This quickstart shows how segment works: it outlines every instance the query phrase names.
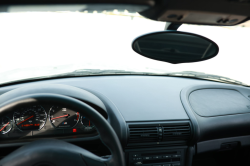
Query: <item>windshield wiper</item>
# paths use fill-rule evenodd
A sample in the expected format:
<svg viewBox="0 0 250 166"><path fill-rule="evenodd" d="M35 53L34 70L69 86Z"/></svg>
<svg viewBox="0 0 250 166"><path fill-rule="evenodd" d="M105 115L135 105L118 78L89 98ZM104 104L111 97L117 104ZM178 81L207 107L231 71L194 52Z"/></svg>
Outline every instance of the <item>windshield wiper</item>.
<svg viewBox="0 0 250 166"><path fill-rule="evenodd" d="M122 70L108 70L92 69L83 69L81 70L76 70L72 72L65 73L54 75L51 77L56 76L56 77L71 76L89 76L106 75L120 75L118 74L124 75L122 74L126 75L141 74L139 75L150 74L156 74L154 73L138 72Z"/></svg>
<svg viewBox="0 0 250 166"><path fill-rule="evenodd" d="M241 82L230 78L217 75L203 73L201 72L188 71L184 71L182 72L177 72L167 73L166 76L183 77L193 78L200 79L208 80L213 81L219 82L232 84L237 85L248 86L250 86Z"/></svg>
<svg viewBox="0 0 250 166"><path fill-rule="evenodd" d="M133 74L138 73L142 74L145 72L136 72L132 71L120 70L108 70L92 69L85 69L81 70L76 70L70 73L70 74L75 75L93 75L108 74Z"/></svg>
<svg viewBox="0 0 250 166"><path fill-rule="evenodd" d="M49 79L58 78L73 77L92 76L112 75L141 75L158 76L162 76L179 77L192 78L197 79L208 80L218 82L231 84L245 86L250 86L239 81L231 79L226 77L215 75L198 72L191 71L177 72L160 73L148 72L140 72L121 70L110 70L90 69L83 69L81 70L76 70L72 72L65 73L52 75L46 76L36 77L13 81L2 83L0 84L2 85L7 84L11 84L21 82L33 81L38 80Z"/></svg>
<svg viewBox="0 0 250 166"><path fill-rule="evenodd" d="M184 77L200 79L214 81L224 83L233 84L235 85L250 86L241 82L230 78L217 75L203 73L201 72L188 71L178 72L162 73L144 72L138 72L122 70L109 70L91 69L85 69L83 70L77 70L73 72L69 73L62 74L60 75L74 76L101 75L120 75L118 74L125 75L150 75L167 76L180 77Z"/></svg>

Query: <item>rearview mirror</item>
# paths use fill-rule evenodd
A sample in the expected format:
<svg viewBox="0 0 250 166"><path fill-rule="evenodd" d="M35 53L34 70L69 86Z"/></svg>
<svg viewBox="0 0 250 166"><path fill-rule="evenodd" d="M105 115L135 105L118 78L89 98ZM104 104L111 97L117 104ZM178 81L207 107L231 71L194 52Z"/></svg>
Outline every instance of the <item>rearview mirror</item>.
<svg viewBox="0 0 250 166"><path fill-rule="evenodd" d="M159 32L156 32L140 36L133 41L132 46L133 50L143 56L156 60L163 61L175 64L179 63L183 63L203 61L214 57L218 54L219 48L217 44L211 40L205 37L196 34L184 32L176 31L163 31Z"/></svg>

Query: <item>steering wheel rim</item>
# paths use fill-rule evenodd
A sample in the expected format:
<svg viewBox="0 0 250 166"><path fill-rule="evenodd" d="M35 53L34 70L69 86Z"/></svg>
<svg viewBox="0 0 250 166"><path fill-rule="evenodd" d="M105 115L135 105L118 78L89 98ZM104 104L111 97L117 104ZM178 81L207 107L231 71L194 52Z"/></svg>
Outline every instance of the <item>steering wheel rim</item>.
<svg viewBox="0 0 250 166"><path fill-rule="evenodd" d="M58 149L58 151L61 147L63 151L67 151L67 149L63 149L62 147L68 147L68 152L74 154L72 153L80 154L84 162L81 165L93 166L103 165L114 166L125 166L125 161L121 144L115 132L111 126L107 121L101 114L91 107L83 102L71 97L56 94L44 93L39 93L35 94L31 94L12 99L0 105L0 116L1 116L18 107L29 104L44 104L42 103L50 104L63 105L63 106L74 110L83 114L89 118L95 125L98 132L100 136L101 141L108 147L111 153L111 157L107 159L104 159L93 154L81 148L71 144L62 141L56 140L41 140L27 145L10 154L0 161L0 165L12 165L11 160L13 163L13 156L20 157L19 155L23 156L22 150L26 150L30 148L32 149L36 149L35 154L38 149L35 148L37 144L43 147L43 154L46 150L46 145L49 141L54 142L48 148L54 145L63 145ZM26 163L30 160L30 157L26 157L26 160L23 159L19 161L25 162L24 165L28 166L30 164ZM38 157L36 162L39 163L42 157ZM56 156L57 151L52 153ZM52 161L47 161L50 163ZM18 164L21 165L21 163Z"/></svg>

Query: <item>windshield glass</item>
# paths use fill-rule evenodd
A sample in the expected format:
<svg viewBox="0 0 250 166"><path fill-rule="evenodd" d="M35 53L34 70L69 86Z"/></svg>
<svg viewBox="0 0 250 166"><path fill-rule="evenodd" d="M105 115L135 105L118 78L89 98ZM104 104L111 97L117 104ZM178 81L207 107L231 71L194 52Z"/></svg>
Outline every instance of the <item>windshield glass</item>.
<svg viewBox="0 0 250 166"><path fill-rule="evenodd" d="M248 77L249 42L250 30L249 23L231 27L188 25L182 25L178 30L196 33L204 36L216 42L220 47L219 55L209 60L200 62L181 64L172 64L158 61L146 58L134 52L131 47L133 39L143 34L155 31L164 31L165 23L150 20L142 17L138 13L119 12L115 10L112 12L105 12L99 13L95 12L28 12L6 13L0 13L0 48L1 61L0 66L0 83L44 76L51 76L57 74L71 72L81 69L120 70L124 70L140 72L150 72L159 73L189 71L203 72L231 78L250 85L250 77Z"/></svg>

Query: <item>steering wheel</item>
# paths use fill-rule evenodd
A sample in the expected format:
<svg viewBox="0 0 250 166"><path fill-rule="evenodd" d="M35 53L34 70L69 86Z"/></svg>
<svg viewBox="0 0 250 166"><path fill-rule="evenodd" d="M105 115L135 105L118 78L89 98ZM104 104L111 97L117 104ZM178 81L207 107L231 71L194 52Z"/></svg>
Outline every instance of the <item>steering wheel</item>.
<svg viewBox="0 0 250 166"><path fill-rule="evenodd" d="M69 108L73 109L85 115L94 123L102 141L109 149L111 152L111 157L107 159L102 158L86 150L74 145L60 140L52 139L41 139L28 144L22 147L11 153L0 161L0 166L125 166L125 162L122 147L118 138L115 132L111 126L103 116L98 112L94 109L83 102L71 97L56 94L44 93L40 93L36 94L32 94L19 97L2 104L0 107L0 116L2 116L10 111L18 107L28 104L40 104L44 103L49 104L55 104L62 105Z"/></svg>

